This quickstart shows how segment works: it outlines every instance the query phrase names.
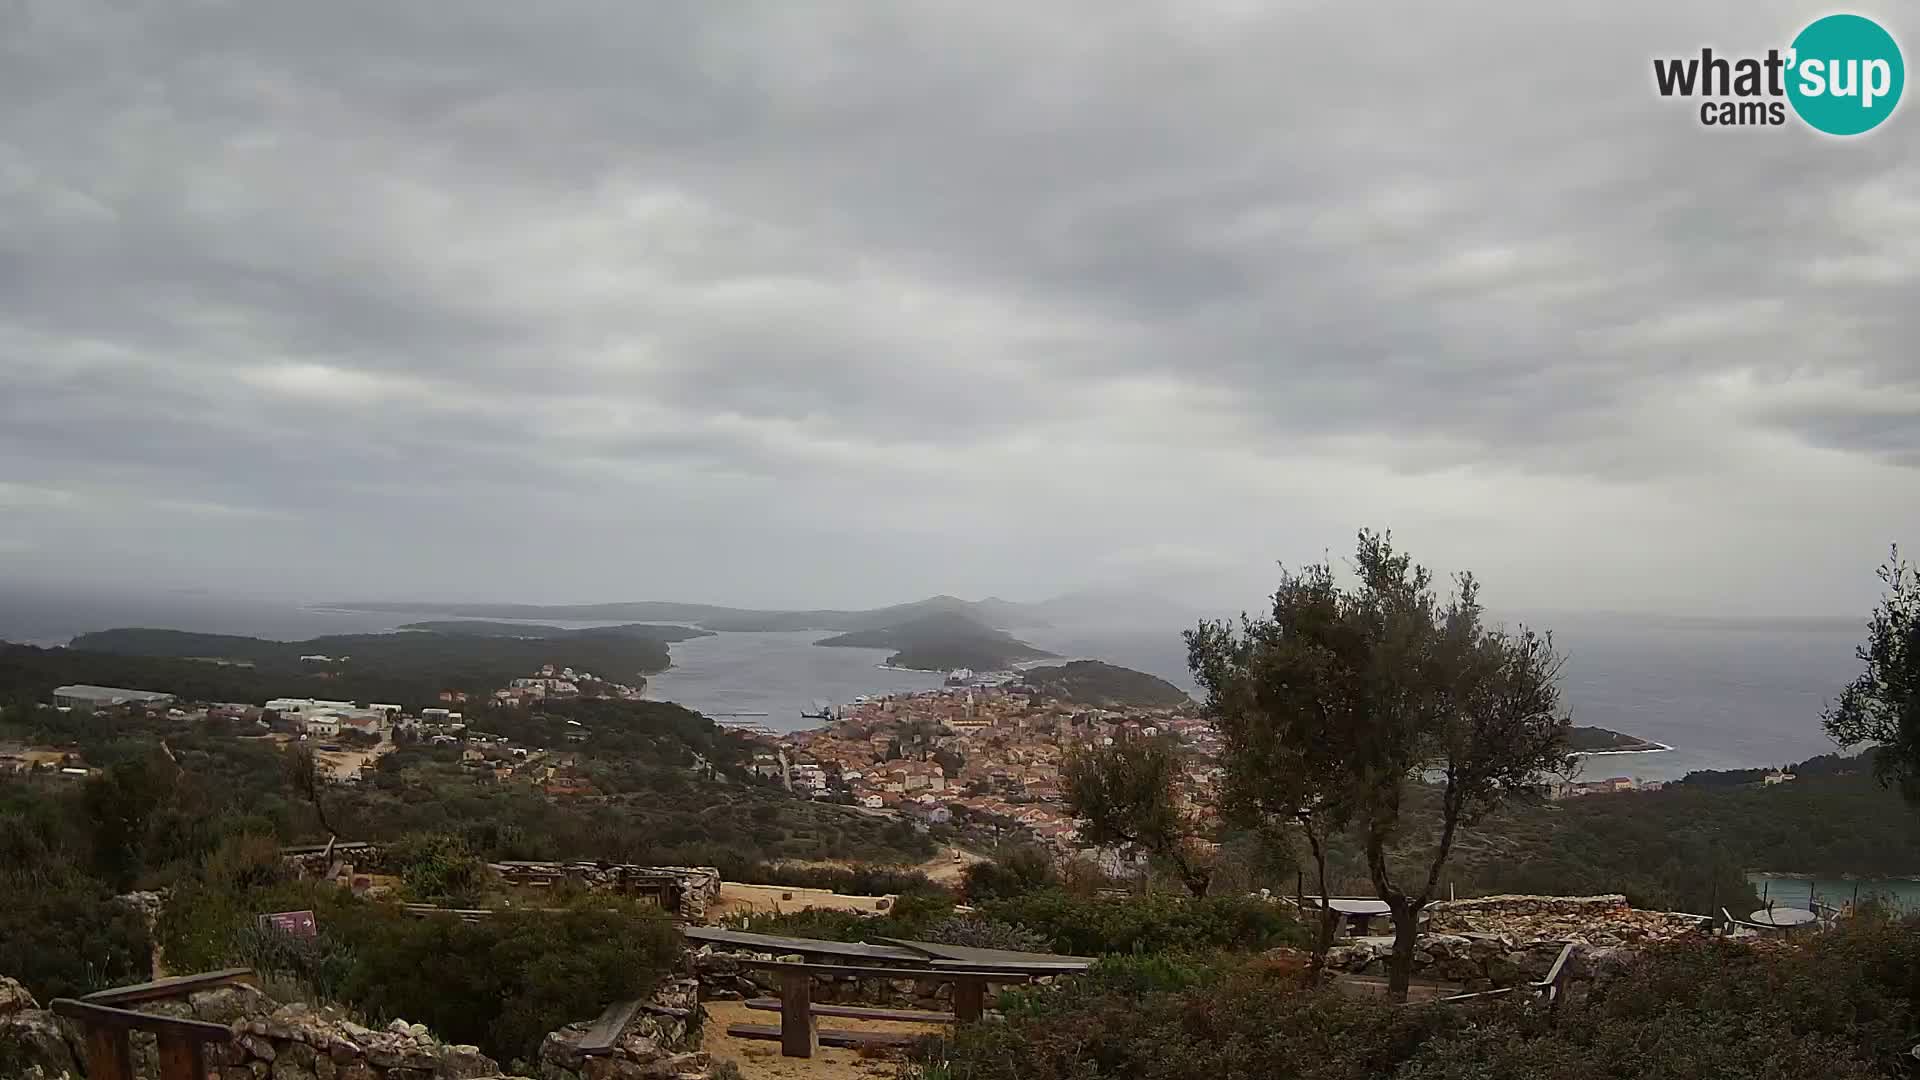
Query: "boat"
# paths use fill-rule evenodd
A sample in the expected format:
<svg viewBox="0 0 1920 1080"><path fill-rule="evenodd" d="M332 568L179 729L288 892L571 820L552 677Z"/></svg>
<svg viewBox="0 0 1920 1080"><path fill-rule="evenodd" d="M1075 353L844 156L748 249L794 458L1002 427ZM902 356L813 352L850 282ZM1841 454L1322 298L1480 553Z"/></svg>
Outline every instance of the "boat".
<svg viewBox="0 0 1920 1080"><path fill-rule="evenodd" d="M829 702L817 699L812 703L811 710L803 709L800 714L803 719L832 720L837 718L835 707Z"/></svg>

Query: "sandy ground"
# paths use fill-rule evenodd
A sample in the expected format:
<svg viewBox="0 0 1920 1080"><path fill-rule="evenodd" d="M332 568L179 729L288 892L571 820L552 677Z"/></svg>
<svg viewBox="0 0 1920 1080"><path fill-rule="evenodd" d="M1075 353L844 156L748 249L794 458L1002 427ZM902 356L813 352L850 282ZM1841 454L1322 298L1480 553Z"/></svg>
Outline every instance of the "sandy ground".
<svg viewBox="0 0 1920 1080"><path fill-rule="evenodd" d="M713 922L733 915L759 913L788 913L812 909L840 910L867 913L878 913L891 906L892 897L876 896L849 896L825 890L773 885L759 885L723 882L717 902L709 905L707 918Z"/></svg>
<svg viewBox="0 0 1920 1080"><path fill-rule="evenodd" d="M842 910L869 914L880 913L890 907L894 897L845 895L819 889L723 882L717 902L709 906L707 920L717 923L730 916L758 913L787 913L813 909ZM958 885L967 867L985 861L987 857L956 847L947 847L932 858L914 867L936 883L947 885ZM818 861L790 864L796 866L825 866L848 868L846 863Z"/></svg>
<svg viewBox="0 0 1920 1080"><path fill-rule="evenodd" d="M314 750L315 759L328 770L333 779L344 782L364 768L370 772L378 758L395 749L395 744L390 741L384 741L370 749L333 752Z"/></svg>
<svg viewBox="0 0 1920 1080"><path fill-rule="evenodd" d="M953 885L960 883L966 867L989 860L987 856L967 851L958 847L945 848L933 858L917 867L926 876L937 883Z"/></svg>
<svg viewBox="0 0 1920 1080"><path fill-rule="evenodd" d="M888 1051L885 1057L862 1058L857 1050L819 1047L811 1059L782 1058L778 1041L741 1039L728 1036L725 1031L734 1022L778 1026L780 1013L746 1009L744 1002L716 1001L704 1003L709 1015L703 1026L702 1048L717 1060L734 1060L748 1080L862 1080L873 1077L891 1077L897 1072L901 1051ZM936 1034L945 1029L932 1024L908 1024L835 1017L818 1017L817 1025L828 1029Z"/></svg>

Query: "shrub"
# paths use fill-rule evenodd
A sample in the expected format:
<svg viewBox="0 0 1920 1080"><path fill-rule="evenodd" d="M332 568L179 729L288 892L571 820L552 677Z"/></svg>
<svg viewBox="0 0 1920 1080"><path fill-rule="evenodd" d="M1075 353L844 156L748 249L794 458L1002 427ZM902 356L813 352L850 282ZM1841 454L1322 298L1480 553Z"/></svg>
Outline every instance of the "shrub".
<svg viewBox="0 0 1920 1080"><path fill-rule="evenodd" d="M1200 952L1221 949L1252 951L1306 943L1306 933L1289 914L1269 902L1247 897L1207 897L1198 899L1172 894L1143 897L1075 897L1054 888L981 905L979 913L986 918L1025 927L1047 939L1054 951L1079 955L1102 955L1115 953Z"/></svg>
<svg viewBox="0 0 1920 1080"><path fill-rule="evenodd" d="M964 947L1036 952L1051 951L1047 937L1022 927L994 920L965 916L951 916L927 926L918 936L918 940Z"/></svg>
<svg viewBox="0 0 1920 1080"><path fill-rule="evenodd" d="M1061 880L1051 855L1043 849L1030 845L1014 845L1003 849L994 860L971 865L963 873L963 893L969 903L978 904L997 899L1008 899L1059 886Z"/></svg>
<svg viewBox="0 0 1920 1080"><path fill-rule="evenodd" d="M408 894L418 902L457 906L474 906L491 882L492 876L485 861L470 851L462 838L447 834L414 834L394 844L390 856L397 866Z"/></svg>

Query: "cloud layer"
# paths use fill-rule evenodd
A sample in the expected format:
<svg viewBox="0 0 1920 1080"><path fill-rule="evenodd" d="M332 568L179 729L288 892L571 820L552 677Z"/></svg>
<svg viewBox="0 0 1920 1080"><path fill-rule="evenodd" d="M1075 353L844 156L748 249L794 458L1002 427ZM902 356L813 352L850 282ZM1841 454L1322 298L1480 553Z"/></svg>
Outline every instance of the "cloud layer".
<svg viewBox="0 0 1920 1080"><path fill-rule="evenodd" d="M1920 120L1902 114L1861 140L1832 141L1800 128L1712 130L1652 89L1651 57L1783 45L1815 12L1784 4L1622 3L1599 9L1247 3L575 3L127 5L38 0L0 19L0 566L20 576L219 586L317 596L373 593L543 600L668 597L762 604L872 604L937 591L1032 597L1080 585L1142 583L1218 602L1258 599L1273 566L1343 550L1358 525L1392 526L1423 559L1480 571L1496 603L1733 613L1853 611L1874 594L1869 570L1892 539L1920 543Z"/></svg>

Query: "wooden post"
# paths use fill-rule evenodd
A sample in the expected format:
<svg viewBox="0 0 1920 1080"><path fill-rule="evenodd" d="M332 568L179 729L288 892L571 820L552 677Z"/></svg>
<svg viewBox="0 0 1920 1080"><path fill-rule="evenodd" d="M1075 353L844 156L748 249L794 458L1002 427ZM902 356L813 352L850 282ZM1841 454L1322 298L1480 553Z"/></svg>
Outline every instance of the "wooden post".
<svg viewBox="0 0 1920 1080"><path fill-rule="evenodd" d="M125 1029L90 1025L87 1029L87 1075L90 1080L134 1080L128 1035Z"/></svg>
<svg viewBox="0 0 1920 1080"><path fill-rule="evenodd" d="M160 1032L157 1037L157 1044L159 1067L159 1080L205 1080L206 1074L202 1045L198 1040L190 1036L174 1032Z"/></svg>
<svg viewBox="0 0 1920 1080"><path fill-rule="evenodd" d="M811 1008L811 974L805 971L782 971L781 975L782 997L781 1039L783 1056L806 1059L811 1058L816 1044L816 1027Z"/></svg>
<svg viewBox="0 0 1920 1080"><path fill-rule="evenodd" d="M985 979L977 976L959 976L954 979L953 1001L956 1021L960 1023L978 1022L984 1014Z"/></svg>

